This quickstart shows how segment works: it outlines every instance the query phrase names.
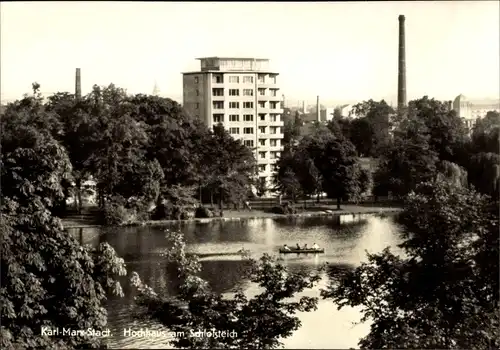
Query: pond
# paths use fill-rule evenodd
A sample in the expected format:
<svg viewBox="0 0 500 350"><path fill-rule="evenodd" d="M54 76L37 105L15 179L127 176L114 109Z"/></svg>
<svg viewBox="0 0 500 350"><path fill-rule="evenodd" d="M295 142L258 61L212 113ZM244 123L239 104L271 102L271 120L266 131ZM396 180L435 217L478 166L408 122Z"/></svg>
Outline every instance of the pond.
<svg viewBox="0 0 500 350"><path fill-rule="evenodd" d="M378 252L387 246L395 247L399 240L399 229L391 216L384 218L368 215L345 215L340 219L331 217L271 219L255 219L238 221L178 224L168 228L181 230L185 236L188 251L200 254L202 266L202 277L209 282L213 290L223 293L229 293L237 286L243 286L250 295L255 288L243 278L243 264L242 257L223 255L236 252L243 247L252 252L253 257L259 257L264 253L277 254L278 249L286 243L291 246L316 243L325 250L325 254L305 255L290 254L283 257L283 262L291 270L312 270L328 262L329 268L318 286L302 293L309 296L319 296L320 289L327 286L329 273L356 266L367 259L365 251ZM125 258L128 272L137 271L142 280L158 292L172 293L175 284L173 276L168 273L164 261L156 253L166 246L165 227L131 227L127 228L110 228L86 229L81 232L70 231L85 242L94 245L100 242L109 242L119 255ZM283 340L285 348L357 348L358 340L369 332L369 324L354 325L361 317L358 309L346 308L339 311L331 301L320 299L317 310L309 313L298 313L303 326L290 337ZM109 348L125 348L148 349L169 347L164 337L150 337L134 338L124 334L124 329L138 330L142 329L161 330L162 326L150 320L138 318L133 308L133 291L124 283L125 297L108 301L108 321L112 334L108 341Z"/></svg>

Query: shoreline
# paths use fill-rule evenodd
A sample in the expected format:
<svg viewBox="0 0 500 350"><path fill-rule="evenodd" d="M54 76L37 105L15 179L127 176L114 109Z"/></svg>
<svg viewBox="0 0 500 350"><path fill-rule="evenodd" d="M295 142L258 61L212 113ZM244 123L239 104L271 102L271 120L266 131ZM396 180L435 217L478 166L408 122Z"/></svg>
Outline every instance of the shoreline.
<svg viewBox="0 0 500 350"><path fill-rule="evenodd" d="M280 218L296 218L317 217L328 216L337 217L343 215L365 215L388 214L392 214L400 212L403 208L389 207L356 207L358 208L335 210L337 209L318 211L302 212L288 215L271 213L256 210L250 211L227 211L228 215L223 217L199 218L193 218L182 220L156 220L136 221L118 226L121 227L154 226L160 226L178 223L182 224L189 223L203 223L233 221L240 221L257 219ZM108 226L114 225L73 225L70 223L65 226L65 219L61 219L64 229L94 228Z"/></svg>

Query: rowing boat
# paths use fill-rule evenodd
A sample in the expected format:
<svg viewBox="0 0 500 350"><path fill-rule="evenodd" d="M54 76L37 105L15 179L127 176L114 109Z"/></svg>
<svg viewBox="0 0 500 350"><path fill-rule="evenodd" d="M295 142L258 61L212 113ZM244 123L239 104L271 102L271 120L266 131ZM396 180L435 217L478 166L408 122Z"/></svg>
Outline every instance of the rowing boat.
<svg viewBox="0 0 500 350"><path fill-rule="evenodd" d="M303 249L291 248L288 250L281 248L280 247L279 252L282 254L287 254L294 253L298 254L305 253L305 254L309 253L313 254L324 253L324 249L312 249L314 248Z"/></svg>

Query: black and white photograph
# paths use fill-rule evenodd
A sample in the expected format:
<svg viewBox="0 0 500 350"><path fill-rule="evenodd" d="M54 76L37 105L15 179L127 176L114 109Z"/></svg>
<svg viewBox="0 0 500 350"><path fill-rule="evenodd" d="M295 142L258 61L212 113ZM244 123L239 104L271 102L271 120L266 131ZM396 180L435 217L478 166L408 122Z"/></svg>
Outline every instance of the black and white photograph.
<svg viewBox="0 0 500 350"><path fill-rule="evenodd" d="M445 349L500 350L500 225L500 1L488 1L178 2L164 1L1 1L0 6L0 243L0 349Z"/></svg>

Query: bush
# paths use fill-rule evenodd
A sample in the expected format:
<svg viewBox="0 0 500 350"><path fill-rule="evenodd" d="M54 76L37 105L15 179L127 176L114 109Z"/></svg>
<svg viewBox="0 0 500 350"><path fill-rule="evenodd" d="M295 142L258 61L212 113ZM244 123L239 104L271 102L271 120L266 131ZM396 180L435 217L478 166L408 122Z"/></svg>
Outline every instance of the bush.
<svg viewBox="0 0 500 350"><path fill-rule="evenodd" d="M119 199L114 198L109 202L105 205L103 212L103 219L105 224L110 225L122 225L127 223L133 220L134 216L132 210L126 209L124 203Z"/></svg>
<svg viewBox="0 0 500 350"><path fill-rule="evenodd" d="M163 220L170 219L173 213L173 206L169 203L158 203L151 216L152 221L153 220Z"/></svg>
<svg viewBox="0 0 500 350"><path fill-rule="evenodd" d="M173 205L170 201L165 203L159 203L151 216L151 220L186 220L191 218L194 216L191 210L190 212L187 207L182 207L177 205Z"/></svg>
<svg viewBox="0 0 500 350"><path fill-rule="evenodd" d="M270 209L271 213L286 215L290 215L298 213L297 212L296 208L290 203L285 203L280 206L276 206Z"/></svg>
<svg viewBox="0 0 500 350"><path fill-rule="evenodd" d="M195 218L209 218L213 217L213 213L208 208L201 206L199 207L197 207L195 213Z"/></svg>

